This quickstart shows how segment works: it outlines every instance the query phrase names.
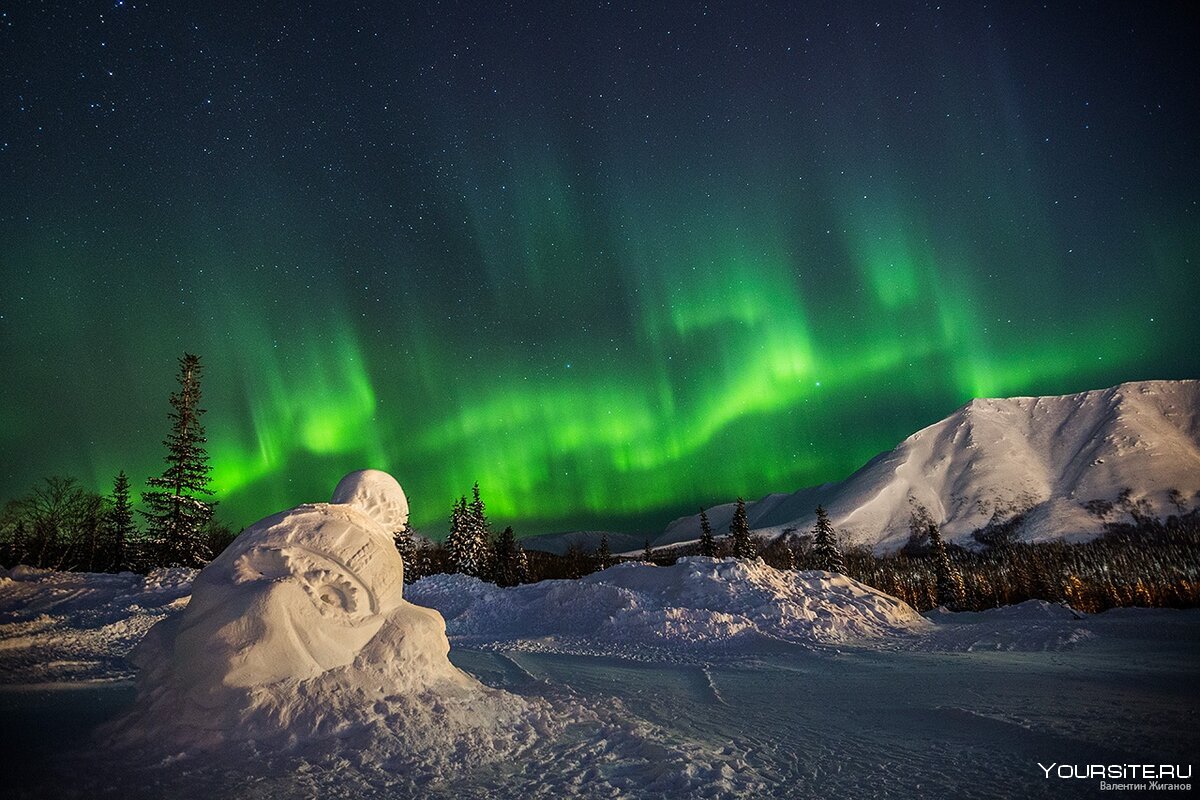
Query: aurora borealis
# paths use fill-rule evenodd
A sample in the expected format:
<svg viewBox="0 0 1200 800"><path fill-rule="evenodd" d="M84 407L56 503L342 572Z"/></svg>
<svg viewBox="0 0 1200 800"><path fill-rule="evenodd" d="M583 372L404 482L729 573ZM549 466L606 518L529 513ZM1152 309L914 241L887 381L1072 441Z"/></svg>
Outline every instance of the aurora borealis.
<svg viewBox="0 0 1200 800"><path fill-rule="evenodd" d="M390 470L408 490L418 529L440 533L453 499L479 480L492 517L524 534L584 527L647 531L694 507L842 478L872 456L975 396L1066 393L1137 379L1198 377L1200 365L1196 22L1182 4L976 7L883 3L642 7L377 4L371 7L107 2L0 10L0 354L0 501L21 493L42 476L65 472L104 492L119 468L137 481L158 471L176 360L185 350L201 354L217 513L237 528L282 507L325 498L344 472L368 466Z"/></svg>

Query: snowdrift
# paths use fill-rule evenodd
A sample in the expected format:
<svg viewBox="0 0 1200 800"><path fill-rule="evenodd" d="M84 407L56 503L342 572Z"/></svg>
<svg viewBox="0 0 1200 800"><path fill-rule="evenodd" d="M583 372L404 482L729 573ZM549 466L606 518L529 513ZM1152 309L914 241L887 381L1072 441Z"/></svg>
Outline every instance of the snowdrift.
<svg viewBox="0 0 1200 800"><path fill-rule="evenodd" d="M171 752L237 751L244 744L254 752L320 748L320 741L336 738L403 765L407 758L434 773L458 752L482 759L524 745L551 722L545 704L486 687L448 662L449 645L441 615L402 599L403 565L388 532L405 524L408 507L400 486L386 473L370 471L349 474L339 485L331 503L304 505L265 519L250 528L196 577L187 609L153 627L134 652L138 694L134 709L106 732L116 746Z"/></svg>
<svg viewBox="0 0 1200 800"><path fill-rule="evenodd" d="M754 652L773 642L813 645L828 645L915 633L928 627L928 622L904 602L842 575L822 572L778 571L762 563L692 557L665 568L643 563L624 563L577 580L554 580L504 589L463 575L437 575L422 579L408 589L410 597L443 613L449 634L465 644L543 651L605 653L638 657L720 653Z"/></svg>
<svg viewBox="0 0 1200 800"><path fill-rule="evenodd" d="M970 545L970 533L990 523L1025 514L1017 534L1026 541L1087 538L1102 531L1102 521L1082 507L1091 500L1114 501L1128 488L1130 501L1141 501L1155 514L1177 513L1180 498L1190 509L1200 498L1200 380L1128 382L1109 389L1061 396L974 400L943 420L908 437L893 450L878 456L844 481L767 497L747 506L750 524L760 536L775 536L788 527L803 533L813 529L815 506L824 504L835 526L856 543L868 544L880 552L893 551L905 544L914 503L926 506L946 538ZM699 539L699 519L693 515L673 521L654 543L658 546ZM732 517L732 503L707 510L714 529L723 532Z"/></svg>
<svg viewBox="0 0 1200 800"><path fill-rule="evenodd" d="M151 627L186 604L195 570L177 568L156 570L148 575L59 572L18 566L10 570L0 569L0 685L30 685L117 681L132 678L133 672L126 657Z"/></svg>

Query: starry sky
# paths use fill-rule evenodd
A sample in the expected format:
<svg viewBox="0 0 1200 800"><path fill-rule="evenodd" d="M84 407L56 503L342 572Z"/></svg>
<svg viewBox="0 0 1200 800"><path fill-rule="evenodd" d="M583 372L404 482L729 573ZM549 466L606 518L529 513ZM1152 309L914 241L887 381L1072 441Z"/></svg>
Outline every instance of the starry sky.
<svg viewBox="0 0 1200 800"><path fill-rule="evenodd" d="M493 520L527 534L579 528L650 531L699 506L837 479L973 397L1074 392L1130 380L1200 376L1196 17L1184 3L823 4L179 3L127 2L0 4L0 500L20 495L46 474L68 474L105 493L120 468L139 486L159 470L177 359L185 350L202 355L207 428L220 516L236 528L294 503L325 499L343 472L368 466L391 470L406 488L419 530L442 533L452 500L479 480Z"/></svg>

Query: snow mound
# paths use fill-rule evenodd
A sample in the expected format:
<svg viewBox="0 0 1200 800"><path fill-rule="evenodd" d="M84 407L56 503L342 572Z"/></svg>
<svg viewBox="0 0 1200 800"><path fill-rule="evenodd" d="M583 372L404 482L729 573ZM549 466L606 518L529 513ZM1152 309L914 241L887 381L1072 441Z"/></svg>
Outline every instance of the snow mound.
<svg viewBox="0 0 1200 800"><path fill-rule="evenodd" d="M1090 501L1137 503L1156 515L1173 514L1200 501L1200 380L1130 382L1107 389L1068 395L974 400L946 418L911 435L891 451L877 456L844 481L768 496L747 506L750 525L761 536L775 536L789 528L802 532L813 529L817 504L825 506L835 526L856 543L866 544L881 552L897 550L906 543L914 502L923 505L941 526L944 538L971 546L974 530L1022 515L1016 533L1024 541L1088 539L1102 532L1104 519L1128 518L1128 508L1118 508L1103 519L1084 509ZM700 535L697 515L674 520L654 543L658 546L696 540ZM727 527L735 506L727 504L707 509L714 530Z"/></svg>
<svg viewBox="0 0 1200 800"><path fill-rule="evenodd" d="M397 483L382 473L353 473L340 483L335 498L349 502L303 505L257 522L196 576L188 608L154 626L134 652L138 694L133 710L107 731L117 746L186 752L235 751L247 744L256 751L318 746L331 737L379 746L395 762L411 757L428 766L432 753L467 751L485 756L525 745L538 729L551 725L546 705L486 687L450 663L444 621L438 613L403 599L403 566L387 527L401 522L407 503Z"/></svg>
<svg viewBox="0 0 1200 800"><path fill-rule="evenodd" d="M555 580L503 589L463 575L436 575L422 579L409 588L410 595L444 614L449 634L465 644L532 650L661 656L755 651L772 642L812 645L827 645L908 634L925 630L930 624L907 604L845 576L833 573L780 571L761 563L689 556L666 568L642 563L624 563L578 580Z"/></svg>

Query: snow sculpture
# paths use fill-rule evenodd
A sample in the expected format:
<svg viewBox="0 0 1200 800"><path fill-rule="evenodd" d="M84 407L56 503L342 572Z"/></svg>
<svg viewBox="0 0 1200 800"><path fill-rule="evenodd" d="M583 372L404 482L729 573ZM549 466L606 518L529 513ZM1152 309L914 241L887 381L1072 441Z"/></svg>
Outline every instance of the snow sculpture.
<svg viewBox="0 0 1200 800"><path fill-rule="evenodd" d="M407 522L408 502L399 484L387 473L369 470L348 474L339 484L330 503L308 504L265 518L244 532L197 576L188 608L152 628L132 656L139 670L138 699L132 712L113 730L119 743L165 742L205 750L232 740L267 741L276 736L287 743L363 726L397 727L405 709L425 714L432 698L444 717L434 725L443 739L458 728L479 728L481 718L498 722L525 705L521 699L483 686L451 664L442 615L403 600L403 565L390 533Z"/></svg>

